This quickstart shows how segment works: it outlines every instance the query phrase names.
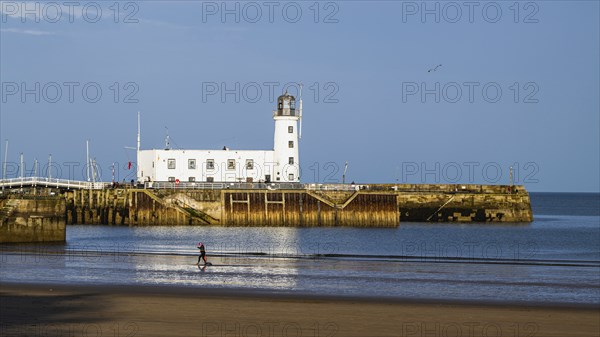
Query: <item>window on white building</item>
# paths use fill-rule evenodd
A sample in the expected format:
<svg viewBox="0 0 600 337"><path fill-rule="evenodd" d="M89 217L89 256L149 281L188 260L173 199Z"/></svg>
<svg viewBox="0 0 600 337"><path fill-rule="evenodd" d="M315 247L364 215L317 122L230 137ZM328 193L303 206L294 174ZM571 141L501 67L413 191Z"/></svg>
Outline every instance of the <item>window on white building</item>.
<svg viewBox="0 0 600 337"><path fill-rule="evenodd" d="M188 162L188 169L193 170L197 169L196 168L196 160L194 159L189 159Z"/></svg>
<svg viewBox="0 0 600 337"><path fill-rule="evenodd" d="M289 177L289 181L293 181L294 179L294 174L290 173L288 179Z"/></svg>
<svg viewBox="0 0 600 337"><path fill-rule="evenodd" d="M228 170L232 170L235 169L235 160L233 159L228 159L227 164L227 168Z"/></svg>
<svg viewBox="0 0 600 337"><path fill-rule="evenodd" d="M191 182L195 182L196 180L196 178L194 177L189 177L188 181Z"/></svg>
<svg viewBox="0 0 600 337"><path fill-rule="evenodd" d="M209 171L210 170L214 169L214 160L212 159L208 159L206 163L206 167Z"/></svg>
<svg viewBox="0 0 600 337"><path fill-rule="evenodd" d="M248 170L252 170L254 168L254 164L253 159L247 159L246 162L246 169Z"/></svg>
<svg viewBox="0 0 600 337"><path fill-rule="evenodd" d="M176 180L176 178L174 177L169 177L168 180L170 182L175 182Z"/></svg>
<svg viewBox="0 0 600 337"><path fill-rule="evenodd" d="M290 148L294 148L294 142L293 141L289 141L288 143L288 147Z"/></svg>
<svg viewBox="0 0 600 337"><path fill-rule="evenodd" d="M294 157L289 157L289 164L292 165L294 164Z"/></svg>
<svg viewBox="0 0 600 337"><path fill-rule="evenodd" d="M288 126L288 133L293 133L293 126Z"/></svg>
<svg viewBox="0 0 600 337"><path fill-rule="evenodd" d="M214 177L207 177L207 182L211 182L210 183L214 182Z"/></svg>
<svg viewBox="0 0 600 337"><path fill-rule="evenodd" d="M174 159L168 159L168 169L176 169L176 160Z"/></svg>

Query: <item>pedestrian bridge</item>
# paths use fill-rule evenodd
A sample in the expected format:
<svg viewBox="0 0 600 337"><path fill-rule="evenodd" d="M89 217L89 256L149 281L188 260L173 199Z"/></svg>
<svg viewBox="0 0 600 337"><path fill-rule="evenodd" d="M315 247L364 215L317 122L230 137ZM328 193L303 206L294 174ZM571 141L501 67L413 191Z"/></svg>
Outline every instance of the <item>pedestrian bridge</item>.
<svg viewBox="0 0 600 337"><path fill-rule="evenodd" d="M91 182L72 180L50 178L38 177L21 177L23 178L4 179L0 179L0 188L4 189L19 188L33 188L37 187L42 188L52 188L75 189L94 189L98 190L110 187L111 183L99 182Z"/></svg>

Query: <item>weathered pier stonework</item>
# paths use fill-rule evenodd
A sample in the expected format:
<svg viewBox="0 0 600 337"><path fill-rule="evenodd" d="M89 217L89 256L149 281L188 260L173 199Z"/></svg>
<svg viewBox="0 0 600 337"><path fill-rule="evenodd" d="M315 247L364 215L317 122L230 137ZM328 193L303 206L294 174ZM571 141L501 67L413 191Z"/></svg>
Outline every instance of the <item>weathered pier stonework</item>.
<svg viewBox="0 0 600 337"><path fill-rule="evenodd" d="M184 190L109 189L101 191L91 190L66 191L67 219L68 224L96 224L142 226L151 225L210 225L233 226L336 226L393 227L399 225L399 216L396 196L389 192L346 191L340 192L310 191L301 189L295 190L247 190L224 189L218 190Z"/></svg>
<svg viewBox="0 0 600 337"><path fill-rule="evenodd" d="M221 219L228 225L239 226L339 226L368 227L396 227L399 223L396 195L380 193L363 193L359 191L349 192L321 192L300 190L251 192L242 190L223 192L223 206Z"/></svg>
<svg viewBox="0 0 600 337"><path fill-rule="evenodd" d="M338 186L313 186L308 188L275 189L261 188L186 189L178 188L144 189L126 188L107 189L53 190L57 195L51 196L49 190L23 190L19 193L5 194L0 199L0 242L40 242L65 241L65 225L74 224L124 225L128 226L179 225L208 226L310 226L397 227L402 222L531 222L533 218L529 196L523 186L455 185L368 185L344 186L344 191Z"/></svg>
<svg viewBox="0 0 600 337"><path fill-rule="evenodd" d="M64 242L66 238L65 200L62 196L44 197L11 196L11 197L0 198L0 243L50 242Z"/></svg>
<svg viewBox="0 0 600 337"><path fill-rule="evenodd" d="M356 189L343 191L300 189L284 189L280 190L258 189L133 189L79 190L65 192L67 223L72 224L96 224L137 226L160 225L275 226L304 226L396 227L402 222L531 222L533 218L528 192L521 186L455 185L357 185Z"/></svg>
<svg viewBox="0 0 600 337"><path fill-rule="evenodd" d="M533 218L529 195L523 186L471 185L396 185L395 190L397 190L400 218L402 222L480 222L532 222Z"/></svg>
<svg viewBox="0 0 600 337"><path fill-rule="evenodd" d="M66 201L66 218L68 224L92 224L137 226L160 225L206 225L213 224L216 220L198 210L177 201L159 197L154 191L142 189L106 189L104 190L71 190L64 193Z"/></svg>

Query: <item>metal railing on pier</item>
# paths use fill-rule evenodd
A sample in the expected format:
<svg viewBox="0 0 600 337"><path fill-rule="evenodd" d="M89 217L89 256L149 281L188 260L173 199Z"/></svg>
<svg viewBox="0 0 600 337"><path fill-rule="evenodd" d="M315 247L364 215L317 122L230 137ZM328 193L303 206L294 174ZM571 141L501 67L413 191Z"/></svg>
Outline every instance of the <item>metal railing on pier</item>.
<svg viewBox="0 0 600 337"><path fill-rule="evenodd" d="M100 190L111 186L111 183L97 182L90 182L71 180L50 178L38 177L21 177L23 178L0 179L0 188L33 188L37 187L44 188L55 188L78 189L91 189Z"/></svg>
<svg viewBox="0 0 600 337"><path fill-rule="evenodd" d="M209 190L232 189L258 189L279 190L283 189L292 190L316 190L339 191L354 191L360 189L360 185L338 184L312 184L290 183L257 183L221 182L217 183L203 182L146 182L143 188L150 189L200 189Z"/></svg>
<svg viewBox="0 0 600 337"><path fill-rule="evenodd" d="M454 184L319 184L285 183L277 182L273 183L223 182L149 182L137 184L120 183L92 182L42 177L24 177L22 178L0 179L0 189L31 188L89 189L96 190L111 188L141 188L158 190L159 189L178 189L215 190L228 189L249 190L256 189L279 190L340 191L356 191L360 190L375 191L390 191L410 193L432 193L463 194L467 193L474 194L527 194L525 187L518 185L513 186L507 185L476 185L470 184L466 185Z"/></svg>

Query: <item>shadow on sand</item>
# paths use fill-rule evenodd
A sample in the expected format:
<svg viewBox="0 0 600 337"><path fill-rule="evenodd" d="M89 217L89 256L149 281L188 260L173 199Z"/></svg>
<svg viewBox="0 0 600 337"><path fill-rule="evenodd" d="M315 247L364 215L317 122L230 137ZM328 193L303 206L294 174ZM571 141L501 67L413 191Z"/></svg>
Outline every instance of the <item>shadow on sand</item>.
<svg viewBox="0 0 600 337"><path fill-rule="evenodd" d="M110 326L99 324L103 321L109 320L111 318L97 313L107 312L106 307L94 294L80 294L74 295L54 294L48 290L48 294L23 295L2 291L0 295L0 336L90 336L111 335Z"/></svg>

